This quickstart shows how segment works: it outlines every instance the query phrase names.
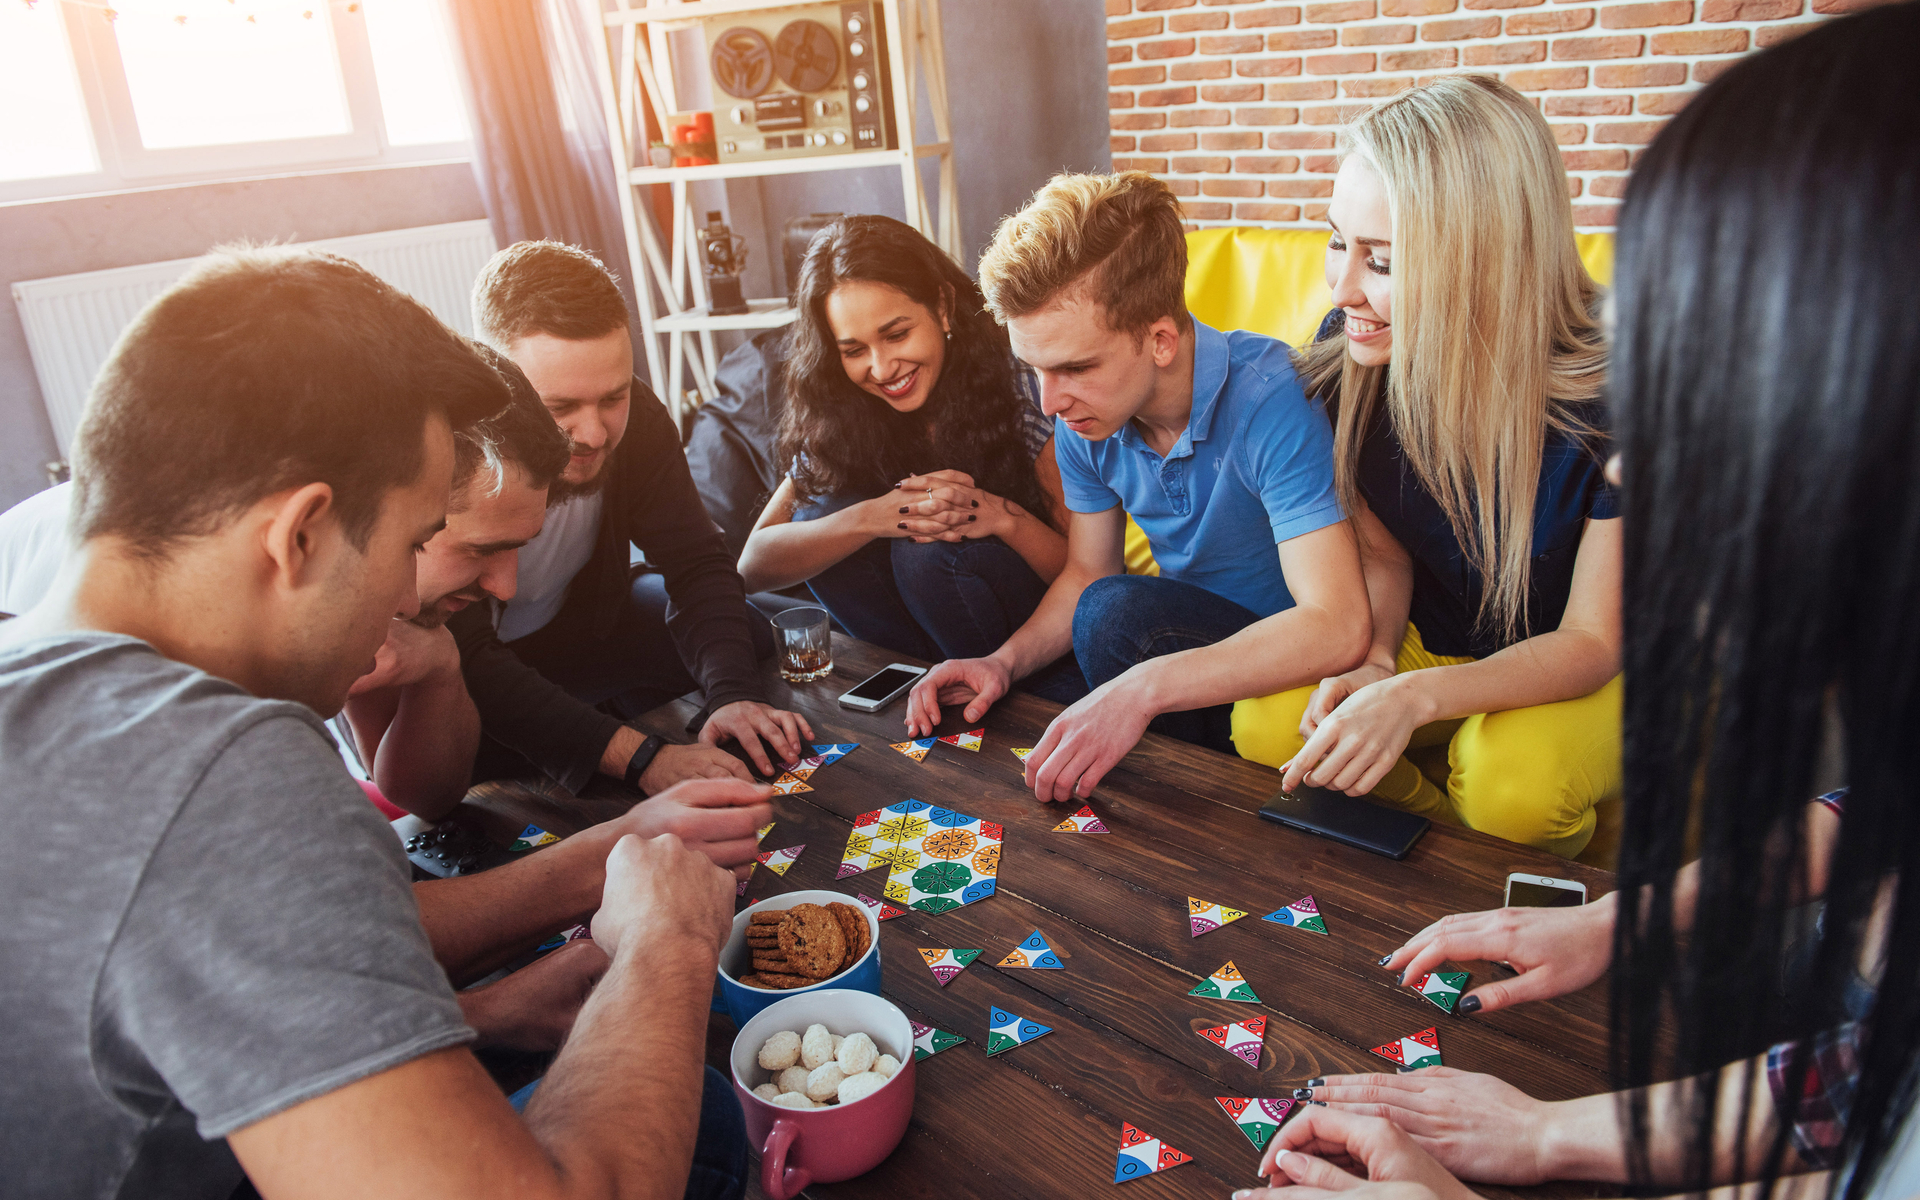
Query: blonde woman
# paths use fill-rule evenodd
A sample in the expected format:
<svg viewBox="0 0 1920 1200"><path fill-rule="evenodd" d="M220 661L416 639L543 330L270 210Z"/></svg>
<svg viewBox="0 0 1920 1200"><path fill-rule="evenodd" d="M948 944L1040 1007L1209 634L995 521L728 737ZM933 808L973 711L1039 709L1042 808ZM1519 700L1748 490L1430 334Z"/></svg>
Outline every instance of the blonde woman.
<svg viewBox="0 0 1920 1200"><path fill-rule="evenodd" d="M1351 129L1329 209L1327 271L1336 307L1304 356L1307 387L1335 420L1336 489L1360 531L1374 634L1362 666L1312 686L1240 702L1233 713L1235 746L1243 756L1283 768L1283 786L1312 785L1367 796L1571 857L1607 858L1612 838L1594 843L1600 805L1620 792L1620 532L1614 490L1604 477L1606 415L1598 402L1606 369L1594 284L1577 255L1563 167L1552 134L1534 106L1504 83L1459 75L1407 92L1368 114Z"/></svg>

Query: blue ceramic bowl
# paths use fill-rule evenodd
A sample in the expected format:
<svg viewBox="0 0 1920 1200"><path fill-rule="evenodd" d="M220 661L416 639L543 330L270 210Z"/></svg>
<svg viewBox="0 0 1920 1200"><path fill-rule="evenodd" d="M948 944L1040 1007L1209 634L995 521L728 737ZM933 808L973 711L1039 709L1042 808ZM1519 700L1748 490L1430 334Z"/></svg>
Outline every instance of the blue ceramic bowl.
<svg viewBox="0 0 1920 1200"><path fill-rule="evenodd" d="M824 989L845 989L881 995L880 932L876 913L843 893L821 889L784 893L753 904L736 915L729 939L720 955L719 998L738 1029L744 1027L759 1011L780 1000ZM865 953L850 967L836 975L806 988L782 990L762 989L739 982L739 976L753 973L745 934L752 914L761 911L779 911L807 902L823 906L833 902L848 903L861 913L869 924L870 944Z"/></svg>

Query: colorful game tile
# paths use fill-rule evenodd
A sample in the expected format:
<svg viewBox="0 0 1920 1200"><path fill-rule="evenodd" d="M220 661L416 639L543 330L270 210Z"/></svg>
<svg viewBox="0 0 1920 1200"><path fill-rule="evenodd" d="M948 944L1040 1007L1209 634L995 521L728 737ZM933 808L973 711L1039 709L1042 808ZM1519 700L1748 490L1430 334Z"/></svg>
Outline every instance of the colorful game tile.
<svg viewBox="0 0 1920 1200"><path fill-rule="evenodd" d="M904 915L904 910L862 893L857 893L856 900L868 908L874 910L878 920L883 922Z"/></svg>
<svg viewBox="0 0 1920 1200"><path fill-rule="evenodd" d="M804 843L778 850L760 853L756 857L757 862L765 865L776 874L783 876L805 848Z"/></svg>
<svg viewBox="0 0 1920 1200"><path fill-rule="evenodd" d="M559 842L561 838L557 835L529 823L507 847L509 852L517 853Z"/></svg>
<svg viewBox="0 0 1920 1200"><path fill-rule="evenodd" d="M1245 911L1225 907L1214 902L1203 900L1189 896L1189 909L1191 936L1196 938L1248 915Z"/></svg>
<svg viewBox="0 0 1920 1200"><path fill-rule="evenodd" d="M1324 935L1328 933L1324 920L1317 907L1313 895L1308 895L1284 908L1263 916L1263 920Z"/></svg>
<svg viewBox="0 0 1920 1200"><path fill-rule="evenodd" d="M1130 1181L1192 1161L1190 1156L1141 1131L1127 1122L1123 1122L1122 1138L1117 1157L1115 1183Z"/></svg>
<svg viewBox="0 0 1920 1200"><path fill-rule="evenodd" d="M1402 1037L1391 1043L1374 1048L1371 1052L1397 1064L1404 1070L1409 1070L1443 1065L1439 1048L1436 1027L1430 1027L1415 1034Z"/></svg>
<svg viewBox="0 0 1920 1200"><path fill-rule="evenodd" d="M1016 747L1011 749L1011 753L1023 763L1033 751L1033 747Z"/></svg>
<svg viewBox="0 0 1920 1200"><path fill-rule="evenodd" d="M1247 1062L1254 1067L1258 1068L1266 1023L1265 1015L1245 1021L1198 1031L1199 1035Z"/></svg>
<svg viewBox="0 0 1920 1200"><path fill-rule="evenodd" d="M960 733L942 736L936 740L967 751L978 752L981 748L982 740L985 732L983 728Z"/></svg>
<svg viewBox="0 0 1920 1200"><path fill-rule="evenodd" d="M1206 980L1189 992L1190 996L1213 998L1235 1001L1258 1003L1259 999L1244 979L1233 962L1229 960Z"/></svg>
<svg viewBox="0 0 1920 1200"><path fill-rule="evenodd" d="M890 744L891 748L913 759L917 762L924 762L925 758L937 739L929 737L900 743Z"/></svg>
<svg viewBox="0 0 1920 1200"><path fill-rule="evenodd" d="M914 1036L913 1055L915 1061L921 1061L956 1045L964 1043L967 1039L957 1034L939 1029L910 1020Z"/></svg>
<svg viewBox="0 0 1920 1200"><path fill-rule="evenodd" d="M944 987L982 953L982 949L919 948L920 953L939 984Z"/></svg>
<svg viewBox="0 0 1920 1200"><path fill-rule="evenodd" d="M831 765L860 746L856 743L811 745L808 750L793 766L803 766L816 769Z"/></svg>
<svg viewBox="0 0 1920 1200"><path fill-rule="evenodd" d="M591 940L591 931L587 924L580 924L562 931L535 948L535 953L553 950L578 940Z"/></svg>
<svg viewBox="0 0 1920 1200"><path fill-rule="evenodd" d="M1467 972L1434 972L1422 976L1412 986L1433 1003L1448 1013L1453 1013L1470 977Z"/></svg>
<svg viewBox="0 0 1920 1200"><path fill-rule="evenodd" d="M1005 968L1064 969L1064 964L1050 947L1037 928L1032 934L995 966Z"/></svg>
<svg viewBox="0 0 1920 1200"><path fill-rule="evenodd" d="M1111 832L1088 805L1083 807L1053 828L1052 832L1103 834Z"/></svg>
<svg viewBox="0 0 1920 1200"><path fill-rule="evenodd" d="M997 824L912 799L857 816L837 875L843 878L883 865L890 871L882 896L900 906L938 914L993 895L1005 831Z"/></svg>
<svg viewBox="0 0 1920 1200"><path fill-rule="evenodd" d="M807 792L814 790L803 777L788 771L770 782L775 794L783 795Z"/></svg>
<svg viewBox="0 0 1920 1200"><path fill-rule="evenodd" d="M775 828L777 822L770 822L756 831L756 842L763 841L767 835Z"/></svg>
<svg viewBox="0 0 1920 1200"><path fill-rule="evenodd" d="M1265 1146L1295 1107L1295 1101L1283 1098L1258 1098L1216 1097L1216 1102L1236 1122L1236 1126L1258 1150L1264 1151Z"/></svg>
<svg viewBox="0 0 1920 1200"><path fill-rule="evenodd" d="M990 1057L1031 1041L1052 1032L1051 1028L1009 1013L997 1007L990 1007L988 1046L986 1053Z"/></svg>
<svg viewBox="0 0 1920 1200"><path fill-rule="evenodd" d="M757 868L759 862L747 863L747 874L736 881L736 897L741 897L745 895L754 872Z"/></svg>

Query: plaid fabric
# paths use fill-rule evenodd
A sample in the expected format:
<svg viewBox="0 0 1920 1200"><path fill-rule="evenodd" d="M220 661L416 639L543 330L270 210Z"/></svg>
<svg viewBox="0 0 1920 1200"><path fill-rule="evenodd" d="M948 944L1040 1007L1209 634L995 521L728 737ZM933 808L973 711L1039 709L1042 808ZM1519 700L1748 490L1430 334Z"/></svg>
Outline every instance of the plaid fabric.
<svg viewBox="0 0 1920 1200"><path fill-rule="evenodd" d="M1855 1094L1859 1070L1858 1058L1861 1024L1851 1022L1816 1035L1812 1042L1812 1054L1790 1137L1798 1156L1815 1168L1831 1168L1843 1137ZM1788 1069L1802 1045L1795 1040L1774 1045L1767 1054L1767 1076L1776 1109L1783 1117L1789 1110L1786 1092Z"/></svg>
<svg viewBox="0 0 1920 1200"><path fill-rule="evenodd" d="M1834 812L1836 816L1844 816L1844 805L1850 790L1847 786L1816 796L1814 801L1824 805Z"/></svg>

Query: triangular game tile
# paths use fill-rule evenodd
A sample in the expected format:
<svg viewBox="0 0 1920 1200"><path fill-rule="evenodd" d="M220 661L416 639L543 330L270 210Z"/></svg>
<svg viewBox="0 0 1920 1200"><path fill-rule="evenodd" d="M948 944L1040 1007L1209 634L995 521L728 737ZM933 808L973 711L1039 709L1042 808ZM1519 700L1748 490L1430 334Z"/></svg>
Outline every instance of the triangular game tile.
<svg viewBox="0 0 1920 1200"><path fill-rule="evenodd" d="M932 738L923 738L900 743L890 744L891 748L913 759L917 762L923 762L936 740Z"/></svg>
<svg viewBox="0 0 1920 1200"><path fill-rule="evenodd" d="M760 853L756 857L757 862L765 865L776 874L783 876L805 848L804 843L777 850Z"/></svg>
<svg viewBox="0 0 1920 1200"><path fill-rule="evenodd" d="M1203 1037L1257 1068L1259 1063L1266 1023L1266 1018L1262 1016L1245 1021L1197 1031Z"/></svg>
<svg viewBox="0 0 1920 1200"><path fill-rule="evenodd" d="M875 898L863 893L856 894L856 900L868 908L874 910L879 921L886 921L904 915L905 910L896 907L884 901Z"/></svg>
<svg viewBox="0 0 1920 1200"><path fill-rule="evenodd" d="M1438 1042L1437 1027L1430 1027L1417 1033L1402 1037L1393 1042L1374 1048L1371 1052L1397 1064L1404 1070L1409 1070L1443 1065Z"/></svg>
<svg viewBox="0 0 1920 1200"><path fill-rule="evenodd" d="M1123 1121L1122 1137L1117 1157L1115 1183L1125 1182L1175 1167L1191 1161L1192 1157Z"/></svg>
<svg viewBox="0 0 1920 1200"><path fill-rule="evenodd" d="M784 773L770 782L775 794L786 795L813 791L812 786L805 781L805 778L790 772Z"/></svg>
<svg viewBox="0 0 1920 1200"><path fill-rule="evenodd" d="M1217 903L1189 896L1189 910L1191 937L1197 937L1249 915L1244 911L1225 907Z"/></svg>
<svg viewBox="0 0 1920 1200"><path fill-rule="evenodd" d="M1262 918L1267 921L1325 935L1329 933L1312 894L1297 901Z"/></svg>
<svg viewBox="0 0 1920 1200"><path fill-rule="evenodd" d="M1052 1032L1051 1028L1007 1012L997 1007L990 1007L987 1055L994 1056Z"/></svg>
<svg viewBox="0 0 1920 1200"><path fill-rule="evenodd" d="M944 987L982 953L982 949L919 948L920 953L939 984Z"/></svg>
<svg viewBox="0 0 1920 1200"><path fill-rule="evenodd" d="M777 822L770 822L756 831L756 842L763 841L767 835L775 828Z"/></svg>
<svg viewBox="0 0 1920 1200"><path fill-rule="evenodd" d="M1054 827L1052 832L1103 834L1111 832L1089 806L1084 806Z"/></svg>
<svg viewBox="0 0 1920 1200"><path fill-rule="evenodd" d="M1467 972L1435 972L1421 976L1412 986L1433 1003L1447 1013L1453 1013L1470 977Z"/></svg>
<svg viewBox="0 0 1920 1200"><path fill-rule="evenodd" d="M1191 996L1205 997L1244 1002L1259 1003L1259 999L1230 959L1206 980L1189 992Z"/></svg>
<svg viewBox="0 0 1920 1200"><path fill-rule="evenodd" d="M509 845L507 849L511 852L517 853L559 842L561 838L557 835L544 830L537 826L529 823Z"/></svg>
<svg viewBox="0 0 1920 1200"><path fill-rule="evenodd" d="M1011 753L1024 763L1033 751L1033 747L1016 747L1011 749Z"/></svg>
<svg viewBox="0 0 1920 1200"><path fill-rule="evenodd" d="M1064 964L1050 947L1037 928L1032 934L995 966L1005 968L1064 969Z"/></svg>
<svg viewBox="0 0 1920 1200"><path fill-rule="evenodd" d="M968 751L979 752L985 730L982 728L965 732L942 736L936 740Z"/></svg>
<svg viewBox="0 0 1920 1200"><path fill-rule="evenodd" d="M916 1061L923 1060L968 1040L959 1035L916 1022L910 1021L914 1036L913 1045L913 1056Z"/></svg>
<svg viewBox="0 0 1920 1200"><path fill-rule="evenodd" d="M1216 1102L1236 1123L1237 1128L1250 1140L1256 1149L1264 1151L1267 1143L1297 1104L1292 1099L1276 1098L1216 1097Z"/></svg>

